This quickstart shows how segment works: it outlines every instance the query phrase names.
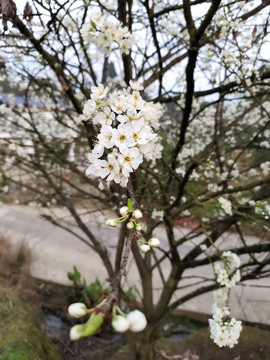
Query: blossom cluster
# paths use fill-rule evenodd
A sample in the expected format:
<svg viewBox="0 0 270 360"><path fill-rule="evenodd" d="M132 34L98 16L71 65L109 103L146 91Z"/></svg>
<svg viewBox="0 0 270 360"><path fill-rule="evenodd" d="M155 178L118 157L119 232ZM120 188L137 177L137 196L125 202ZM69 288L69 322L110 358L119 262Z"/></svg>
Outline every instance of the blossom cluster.
<svg viewBox="0 0 270 360"><path fill-rule="evenodd" d="M143 215L142 213L139 209L133 210L132 208L133 204L131 200L132 199L128 199L128 206L125 206L121 207L119 211L121 215L121 217L115 219L111 218L106 221L107 226L115 227L121 223L127 220L128 220L127 225L126 225L129 230L136 229L134 230L139 231L143 230L141 224L136 221L144 216ZM148 252L151 248L158 248L160 245L160 240L156 238L152 238L147 241L144 241L138 237L137 242L138 240L138 245L141 252L144 253Z"/></svg>
<svg viewBox="0 0 270 360"><path fill-rule="evenodd" d="M251 200L250 199L249 204L252 208L253 207L256 214L262 216L265 220L269 220L270 214L270 206L266 201L262 200L257 201Z"/></svg>
<svg viewBox="0 0 270 360"><path fill-rule="evenodd" d="M233 215L232 209L232 205L230 201L223 197L219 197L218 200L221 205L222 208L225 212L226 213L231 216Z"/></svg>
<svg viewBox="0 0 270 360"><path fill-rule="evenodd" d="M222 291L222 289L218 289L214 294L215 301L213 307L213 319L209 319L210 331L210 336L219 347L228 346L231 348L237 343L242 329L242 322L238 321L234 318L229 319L230 312L229 308L221 303L228 301L228 296L226 292ZM236 284L236 282L240 280L240 272L238 268L240 267L240 260L238 256L230 251L226 251L222 253L222 260L225 265L225 269L221 269L220 264L215 264L215 272L217 275L217 280L222 286L224 285L228 288L230 288Z"/></svg>
<svg viewBox="0 0 270 360"><path fill-rule="evenodd" d="M161 114L161 110L160 105L147 102L143 100L139 91L144 88L136 81L130 81L130 87L122 91L116 91L108 94L109 89L101 85L91 88L92 92L91 97L84 106L83 115L80 116L79 121L83 121L92 119L94 125L100 126L100 130L97 136L97 141L88 158L90 164L86 171L87 176L93 175L109 181L114 181L124 187L128 186L127 185L130 173L137 169L144 159L154 161L161 157L162 146L159 142L158 136L155 132L159 127L159 118Z"/></svg>
<svg viewBox="0 0 270 360"><path fill-rule="evenodd" d="M121 215L121 217L115 219L111 218L106 221L106 225L113 227L115 227L119 224L127 220L128 218L127 228L130 230L134 228L138 231L141 231L142 227L141 226L137 221L139 219L143 217L142 213L139 209L133 210L132 207L133 205L131 199L128 199L128 206L125 206L121 207L119 211Z"/></svg>
<svg viewBox="0 0 270 360"><path fill-rule="evenodd" d="M99 330L103 323L105 318L105 314L102 309L102 305L106 302L106 299L95 308L91 309L87 309L85 303L74 303L69 306L68 311L70 315L76 318L80 318L90 314L90 316L87 322L82 324L78 324L73 326L70 331L70 336L71 340L75 340L95 334ZM144 330L147 325L147 321L145 316L142 312L138 310L134 310L127 314L123 313L120 308L116 304L113 307L112 323L112 327L118 332L122 333L128 330L135 332L140 332Z"/></svg>
<svg viewBox="0 0 270 360"><path fill-rule="evenodd" d="M229 251L226 251L222 253L222 257L225 265L225 269L222 269L219 264L215 264L215 265L214 269L217 276L217 282L222 286L226 286L224 287L230 288L236 284L236 282L239 282L241 277L240 272L238 268L240 267L240 261L239 257L235 254Z"/></svg>
<svg viewBox="0 0 270 360"><path fill-rule="evenodd" d="M230 314L228 307L218 307L216 302L214 303L213 310L213 319L209 319L210 331L210 336L216 344L220 347L227 346L231 348L237 343L242 329L242 322L238 321L234 318L227 318Z"/></svg>
<svg viewBox="0 0 270 360"><path fill-rule="evenodd" d="M94 43L99 49L107 54L111 51L113 42L117 43L122 53L128 54L133 45L135 45L136 41L134 35L131 34L126 26L125 26L117 19L113 17L109 17L105 15L100 12L92 12L87 19L81 29L81 34L85 42L89 43L89 41Z"/></svg>

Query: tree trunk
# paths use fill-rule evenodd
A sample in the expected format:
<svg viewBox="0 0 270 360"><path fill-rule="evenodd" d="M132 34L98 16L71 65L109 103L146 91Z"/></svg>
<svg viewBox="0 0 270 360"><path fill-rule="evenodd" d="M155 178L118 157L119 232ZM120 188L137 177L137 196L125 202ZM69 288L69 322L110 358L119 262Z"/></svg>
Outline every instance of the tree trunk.
<svg viewBox="0 0 270 360"><path fill-rule="evenodd" d="M155 360L154 343L156 338L157 330L157 326L153 324L149 323L143 335L142 341L139 346L137 360Z"/></svg>

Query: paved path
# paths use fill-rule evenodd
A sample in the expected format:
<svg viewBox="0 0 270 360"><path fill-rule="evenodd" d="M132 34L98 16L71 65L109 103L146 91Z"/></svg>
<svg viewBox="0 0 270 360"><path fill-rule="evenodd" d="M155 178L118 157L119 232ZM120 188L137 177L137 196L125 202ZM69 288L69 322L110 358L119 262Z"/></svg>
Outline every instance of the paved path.
<svg viewBox="0 0 270 360"><path fill-rule="evenodd" d="M33 276L41 279L48 280L64 284L70 283L67 277L67 272L72 270L73 264L77 267L87 282L91 282L98 278L102 280L106 279L106 273L99 257L86 245L71 234L39 217L36 210L29 207L0 205L0 233L9 237L11 243L17 246L22 242L26 243L31 251L33 259L31 270ZM250 321L270 324L270 279L261 279L253 283L254 287L240 285L233 289L230 306L235 317ZM93 215L92 220L88 225L96 236L105 241L110 253L113 259L117 236L117 230L98 223L98 217ZM200 296L185 303L180 309L211 314L212 298L212 293ZM132 258L129 264L128 276L125 284L127 288L135 284L139 289L138 274ZM211 266L187 270L186 276L191 275L203 276L212 278L213 274ZM224 237L221 244L227 248L238 243L235 236L231 234ZM162 285L157 272L154 272L155 298L157 298ZM164 245L166 237L164 229L160 228L155 234ZM185 254L192 248L194 244L185 244L181 249L181 254ZM167 261L162 265L165 275L169 273L170 266ZM255 243L259 239L247 237L248 243ZM179 294L183 295L188 290L181 290L174 295L175 300ZM184 229L175 229L178 235L188 232ZM181 282L181 285L187 284L191 281L188 279Z"/></svg>

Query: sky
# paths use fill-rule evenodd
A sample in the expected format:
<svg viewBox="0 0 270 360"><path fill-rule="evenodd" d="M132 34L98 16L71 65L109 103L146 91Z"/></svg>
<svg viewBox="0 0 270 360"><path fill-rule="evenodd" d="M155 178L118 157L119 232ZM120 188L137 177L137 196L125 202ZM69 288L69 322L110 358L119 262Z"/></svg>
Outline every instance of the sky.
<svg viewBox="0 0 270 360"><path fill-rule="evenodd" d="M194 18L202 18L209 8L211 4L209 3L203 3L205 4L201 4L194 6L192 6L192 14ZM208 79L207 80L203 74L197 78L196 85L197 90L201 90L206 88L209 86ZM23 13L23 10L26 3L26 0L14 0L17 6L18 10L19 13ZM266 59L269 58L269 49L267 49L267 45L264 45L261 50L261 53L262 57ZM168 72L168 76L167 80L169 83L175 81L175 75L174 73L170 74ZM251 7L256 7L261 1L253 0L255 1L250 2L250 5L254 5ZM185 63L184 61L183 65L184 67ZM31 5L31 0L29 2Z"/></svg>

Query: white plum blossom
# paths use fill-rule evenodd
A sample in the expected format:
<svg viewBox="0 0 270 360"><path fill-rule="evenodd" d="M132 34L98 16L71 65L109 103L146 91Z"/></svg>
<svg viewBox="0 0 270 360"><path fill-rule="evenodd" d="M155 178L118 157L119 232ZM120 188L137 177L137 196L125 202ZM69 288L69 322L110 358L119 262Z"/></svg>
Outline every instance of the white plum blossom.
<svg viewBox="0 0 270 360"><path fill-rule="evenodd" d="M205 244L201 244L203 245L200 245L200 249L203 251L206 251L207 250L207 246Z"/></svg>
<svg viewBox="0 0 270 360"><path fill-rule="evenodd" d="M136 144L143 145L147 144L157 138L157 134L154 134L151 129L150 126L145 125L145 123L143 119L141 117L141 119L132 123L131 136L131 141L130 146L136 146Z"/></svg>
<svg viewBox="0 0 270 360"><path fill-rule="evenodd" d="M240 267L240 260L238 256L229 251L226 251L222 253L222 257L224 262L225 267L223 270L218 263L215 264L214 269L217 276L217 282L222 286L229 288L233 287L236 283L240 281L241 277L241 276L240 272L238 268Z"/></svg>
<svg viewBox="0 0 270 360"><path fill-rule="evenodd" d="M132 169L136 170L142 162L143 160L143 156L137 148L133 148L129 149L128 148L124 148L123 147L121 155L120 153L118 157L119 162L122 166L122 173L127 177L130 175L128 174L134 170Z"/></svg>
<svg viewBox="0 0 270 360"><path fill-rule="evenodd" d="M161 211L154 209L153 209L151 218L152 217L154 220L156 217L160 217L163 218L164 214L164 211Z"/></svg>
<svg viewBox="0 0 270 360"><path fill-rule="evenodd" d="M133 217L134 215L135 219L139 219L143 217L143 216L142 212L138 209L137 209L133 212Z"/></svg>
<svg viewBox="0 0 270 360"><path fill-rule="evenodd" d="M123 206L125 207L121 207L119 211L122 216L124 216L128 215L129 210L128 206Z"/></svg>
<svg viewBox="0 0 270 360"><path fill-rule="evenodd" d="M225 307L218 307L216 303L214 303L213 306L213 316L214 320L219 321L225 316L229 316L230 315L230 311L228 307L224 306Z"/></svg>
<svg viewBox="0 0 270 360"><path fill-rule="evenodd" d="M91 89L92 93L91 95L91 99L95 101L101 99L102 99L107 95L108 89L109 88L104 88L104 86L105 85L101 84L97 86L92 86Z"/></svg>
<svg viewBox="0 0 270 360"><path fill-rule="evenodd" d="M122 123L115 129L113 129L113 139L115 146L117 146L121 153L125 148L126 150L131 142L131 126L128 124L122 124Z"/></svg>
<svg viewBox="0 0 270 360"><path fill-rule="evenodd" d="M97 136L97 142L93 150L88 156L89 167L86 170L86 175L100 177L109 181L113 181L126 188L131 173L137 169L144 159L154 161L160 158L163 148L155 131L159 126L158 121L161 114L161 108L159 104L148 103L143 100L139 92L142 86L135 81L131 82L129 88L108 93L108 89L101 85L92 87L91 99L85 104L83 113L80 117L81 120L88 120L92 119L94 125L100 126L99 132Z"/></svg>
<svg viewBox="0 0 270 360"><path fill-rule="evenodd" d="M103 52L107 54L111 52L113 44L117 44L120 49L121 53L127 54L131 51L132 46L136 44L136 40L134 36L129 32L128 28L123 26L123 25L119 20L112 16L104 15L100 12L91 12L85 21L80 31L83 39L87 43L92 42Z"/></svg>
<svg viewBox="0 0 270 360"><path fill-rule="evenodd" d="M210 336L216 344L220 347L227 346L231 348L238 343L238 341L242 328L242 322L238 321L234 318L228 319L230 312L228 308L226 307L221 308L214 304L213 311L213 319L209 319L210 331Z"/></svg>
<svg viewBox="0 0 270 360"><path fill-rule="evenodd" d="M93 100L91 99L87 101L84 106L83 110L83 114L84 114L86 118L88 118L95 112L96 108L96 102Z"/></svg>
<svg viewBox="0 0 270 360"><path fill-rule="evenodd" d="M141 83L135 80L131 80L130 83L130 87L135 91L139 91L143 90L143 87Z"/></svg>
<svg viewBox="0 0 270 360"><path fill-rule="evenodd" d="M121 114L126 111L127 111L126 103L125 100L125 96L121 95L121 96L115 99L114 98L114 102L111 106L112 109L115 113L120 115ZM121 122L123 121L118 121ZM117 118L118 120L118 117Z"/></svg>
<svg viewBox="0 0 270 360"><path fill-rule="evenodd" d="M88 159L90 164L87 168L86 171L86 175L89 176L91 175L98 176L98 175L102 168L103 160L100 160L97 155L98 154L90 153L89 152Z"/></svg>
<svg viewBox="0 0 270 360"><path fill-rule="evenodd" d="M104 146L102 144L98 143L97 142L92 151L92 155L95 157L99 158L103 155L104 151ZM91 158L91 152L88 157L89 161Z"/></svg>
<svg viewBox="0 0 270 360"><path fill-rule="evenodd" d="M240 258L235 254L230 251L226 251L222 253L222 256L225 257L227 262L228 262L231 267L235 268L239 268L241 263L240 260Z"/></svg>
<svg viewBox="0 0 270 360"><path fill-rule="evenodd" d="M111 111L109 107L105 107L102 112L97 113L93 119L93 123L96 125L105 125L103 124L111 125L113 121L115 118L115 114L112 112Z"/></svg>
<svg viewBox="0 0 270 360"><path fill-rule="evenodd" d="M222 290L223 289L219 289L215 291L214 292L214 300L218 303L224 302L226 301L228 297L227 293Z"/></svg>
<svg viewBox="0 0 270 360"><path fill-rule="evenodd" d="M104 124L102 127L100 132L97 137L101 145L108 149L112 148L114 145L113 134L112 130L113 130L111 126Z"/></svg>
<svg viewBox="0 0 270 360"><path fill-rule="evenodd" d="M270 161L266 161L266 162L260 164L260 168L262 169L264 175L269 175L270 173Z"/></svg>
<svg viewBox="0 0 270 360"><path fill-rule="evenodd" d="M222 208L225 212L226 213L231 216L233 215L232 210L232 206L231 202L223 197L219 197L218 200L221 205Z"/></svg>
<svg viewBox="0 0 270 360"><path fill-rule="evenodd" d="M101 165L102 169L99 172L99 176L102 178L104 178L108 176L107 181L115 180L116 182L116 179L119 175L120 170L118 160L116 160L114 156L110 154L109 154L107 158L107 162L106 160L100 160Z"/></svg>

